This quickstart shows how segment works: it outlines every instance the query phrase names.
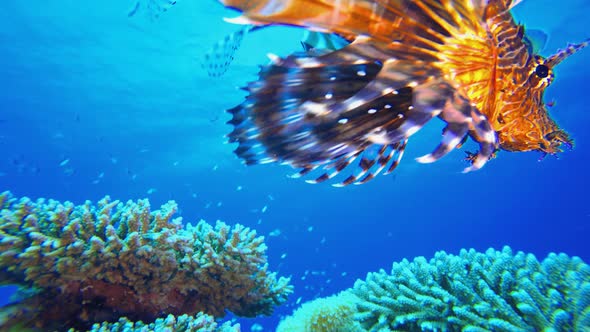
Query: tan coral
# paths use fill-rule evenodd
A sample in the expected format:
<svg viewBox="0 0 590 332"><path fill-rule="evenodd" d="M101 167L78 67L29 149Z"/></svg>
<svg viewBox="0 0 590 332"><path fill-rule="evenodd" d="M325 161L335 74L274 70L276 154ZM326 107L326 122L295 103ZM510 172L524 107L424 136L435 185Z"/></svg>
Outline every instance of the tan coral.
<svg viewBox="0 0 590 332"><path fill-rule="evenodd" d="M268 270L263 237L257 237L255 231L240 225L231 227L218 220L214 227L201 220L196 226L189 224L184 228L180 218L172 218L177 210L175 202L168 202L158 211L151 211L147 200L123 203L113 201L107 196L95 207L89 202L79 206L73 204L41 199L34 202L26 198L16 199L4 192L0 197L0 269L6 269L0 283L22 285L41 290L35 298L24 300L31 308L45 307L53 303L59 310L49 307L37 312L40 322L69 320L69 327L86 328L93 323L111 319L108 314L115 318L126 316L133 320L153 321L164 313L178 315L202 312L218 317L224 316L226 309L242 316L252 316L271 313L274 306L283 303L292 291L288 278L279 277Z"/></svg>

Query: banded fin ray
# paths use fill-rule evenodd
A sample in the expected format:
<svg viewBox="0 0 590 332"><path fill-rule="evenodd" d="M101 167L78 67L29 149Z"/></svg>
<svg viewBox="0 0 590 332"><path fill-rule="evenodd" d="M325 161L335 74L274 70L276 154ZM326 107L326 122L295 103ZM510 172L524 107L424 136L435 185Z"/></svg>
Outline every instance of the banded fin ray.
<svg viewBox="0 0 590 332"><path fill-rule="evenodd" d="M305 181L308 183L315 184L330 181L334 187L341 187L353 184L358 185L366 183L374 178L385 170L384 175L389 174L397 167L404 153L406 141L387 145L371 144L363 151L355 151L347 155L338 158L320 167L311 166L302 168L299 172L290 177L297 178L305 177L312 178Z"/></svg>

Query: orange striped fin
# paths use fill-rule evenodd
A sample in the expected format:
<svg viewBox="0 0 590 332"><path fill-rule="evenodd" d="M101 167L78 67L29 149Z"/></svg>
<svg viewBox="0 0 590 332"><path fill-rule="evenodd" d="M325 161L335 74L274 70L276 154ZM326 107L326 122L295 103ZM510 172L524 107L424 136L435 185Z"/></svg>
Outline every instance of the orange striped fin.
<svg viewBox="0 0 590 332"><path fill-rule="evenodd" d="M261 24L279 24L300 26L313 30L333 32L343 36L352 37L362 35L370 36L375 39L389 42L394 39L415 38L434 41L462 31L466 32L480 27L486 13L486 6L491 0L391 0L387 1L375 0L220 0L223 5L240 10L243 16L234 22ZM500 0L493 10L506 10L506 4Z"/></svg>

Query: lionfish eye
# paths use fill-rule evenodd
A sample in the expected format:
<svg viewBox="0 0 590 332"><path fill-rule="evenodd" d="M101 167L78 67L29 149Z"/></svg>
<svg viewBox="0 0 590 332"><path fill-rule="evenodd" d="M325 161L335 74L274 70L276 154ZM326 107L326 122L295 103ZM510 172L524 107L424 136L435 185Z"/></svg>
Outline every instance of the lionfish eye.
<svg viewBox="0 0 590 332"><path fill-rule="evenodd" d="M535 70L535 74L540 78L545 78L549 76L549 67L545 65L541 64L537 66Z"/></svg>

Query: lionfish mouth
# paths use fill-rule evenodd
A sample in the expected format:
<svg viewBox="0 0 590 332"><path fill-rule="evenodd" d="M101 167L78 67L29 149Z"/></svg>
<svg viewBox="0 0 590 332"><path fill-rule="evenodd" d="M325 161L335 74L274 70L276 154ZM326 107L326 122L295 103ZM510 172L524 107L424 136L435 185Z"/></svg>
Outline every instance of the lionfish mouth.
<svg viewBox="0 0 590 332"><path fill-rule="evenodd" d="M562 151L561 147L564 146L569 150L573 149L574 145L574 141L567 133L562 130L557 130L545 135L545 139L546 139L551 143L549 147L542 147L542 150L547 153L554 153Z"/></svg>

